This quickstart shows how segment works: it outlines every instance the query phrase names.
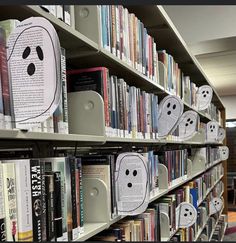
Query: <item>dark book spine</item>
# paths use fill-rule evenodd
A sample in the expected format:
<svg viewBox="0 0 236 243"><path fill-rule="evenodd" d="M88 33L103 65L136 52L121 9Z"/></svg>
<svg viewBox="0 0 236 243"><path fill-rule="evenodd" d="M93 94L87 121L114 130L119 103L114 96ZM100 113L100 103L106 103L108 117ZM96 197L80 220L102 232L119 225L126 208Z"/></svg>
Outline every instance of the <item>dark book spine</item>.
<svg viewBox="0 0 236 243"><path fill-rule="evenodd" d="M76 176L75 172L76 172L75 158L70 158L70 165L71 183L71 192L72 210L72 236L74 240L77 236L77 231L78 233L77 226L77 215L76 198Z"/></svg>
<svg viewBox="0 0 236 243"><path fill-rule="evenodd" d="M6 240L6 233L5 222L5 218L1 218L0 221L0 242L5 242Z"/></svg>
<svg viewBox="0 0 236 243"><path fill-rule="evenodd" d="M46 231L47 241L51 241L54 240L55 235L54 234L54 177L53 173L51 174L48 173L43 176L45 176L45 180L46 198L46 226L47 224Z"/></svg>
<svg viewBox="0 0 236 243"><path fill-rule="evenodd" d="M54 223L55 239L56 239L63 236L62 223L62 207L61 200L62 202L61 187L61 176L60 172L54 172Z"/></svg>
<svg viewBox="0 0 236 243"><path fill-rule="evenodd" d="M42 229L41 214L42 210L41 205L42 207L41 194L42 181L41 170L40 165L38 160L31 160L30 164L31 176L31 185L32 205L32 209L33 233L33 240L36 241L42 241Z"/></svg>
<svg viewBox="0 0 236 243"><path fill-rule="evenodd" d="M81 159L76 159L76 168L75 172L76 182L76 203L77 219L77 225L79 233L80 231L80 186L79 177L80 171L78 170L80 170L78 166L78 160L79 160Z"/></svg>
<svg viewBox="0 0 236 243"><path fill-rule="evenodd" d="M81 232L83 232L84 220L84 210L83 195L83 191L82 174L82 162L80 158L78 158L77 163L77 167L79 171L79 191L80 199L79 197L80 201L80 224Z"/></svg>
<svg viewBox="0 0 236 243"><path fill-rule="evenodd" d="M45 170L45 164L42 160L40 163L41 175L41 198L42 204L41 219L42 225L41 223L42 229L42 241L47 241L46 228L46 197L45 180L45 176L44 178Z"/></svg>

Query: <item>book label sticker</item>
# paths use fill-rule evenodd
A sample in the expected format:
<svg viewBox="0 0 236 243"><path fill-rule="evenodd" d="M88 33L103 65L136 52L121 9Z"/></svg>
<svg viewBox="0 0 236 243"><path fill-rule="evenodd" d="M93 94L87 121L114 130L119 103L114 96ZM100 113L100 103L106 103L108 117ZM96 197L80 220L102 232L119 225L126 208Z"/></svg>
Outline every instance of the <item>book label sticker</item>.
<svg viewBox="0 0 236 243"><path fill-rule="evenodd" d="M218 132L218 136L217 140L220 142L224 142L223 141L225 138L225 134L226 136L225 131L225 129L223 128L219 128Z"/></svg>
<svg viewBox="0 0 236 243"><path fill-rule="evenodd" d="M172 95L170 95L166 97L160 102L159 108L158 123L158 131L159 137L165 137L171 133L176 127L181 116L183 112L183 104L181 100L177 97Z"/></svg>
<svg viewBox="0 0 236 243"><path fill-rule="evenodd" d="M176 222L177 228L187 228L191 226L196 222L197 218L197 212L195 207L190 203L186 202L181 202L176 209Z"/></svg>
<svg viewBox="0 0 236 243"><path fill-rule="evenodd" d="M220 159L223 160L227 160L229 156L229 148L226 146L221 146L219 147L220 155Z"/></svg>
<svg viewBox="0 0 236 243"><path fill-rule="evenodd" d="M195 134L197 130L197 126L199 119L199 118L198 114L194 111L187 111L181 116L178 127L179 133L179 138L183 140L189 139L193 137Z"/></svg>
<svg viewBox="0 0 236 243"><path fill-rule="evenodd" d="M213 94L213 92L212 88L208 85L204 85L200 87L199 87L196 94L197 104L197 110L200 111L207 109L211 102Z"/></svg>
<svg viewBox="0 0 236 243"><path fill-rule="evenodd" d="M210 215L212 215L218 212L222 209L223 205L223 202L221 198L215 197L210 201Z"/></svg>
<svg viewBox="0 0 236 243"><path fill-rule="evenodd" d="M217 142L218 137L219 125L218 123L214 121L211 121L207 123L207 142Z"/></svg>
<svg viewBox="0 0 236 243"><path fill-rule="evenodd" d="M47 19L40 17L31 17L21 22L10 35L7 44L8 64L10 72L11 82L12 86L14 117L16 124L16 128L27 129L37 125L38 123L43 122L53 115L59 104L61 91L61 56L60 43L56 31L51 23Z"/></svg>
<svg viewBox="0 0 236 243"><path fill-rule="evenodd" d="M149 201L150 196L149 189L149 182L148 178L149 178L148 172L147 159L141 155L137 153L122 153L117 157L115 175L116 192L118 215L135 215L143 213L147 208Z"/></svg>

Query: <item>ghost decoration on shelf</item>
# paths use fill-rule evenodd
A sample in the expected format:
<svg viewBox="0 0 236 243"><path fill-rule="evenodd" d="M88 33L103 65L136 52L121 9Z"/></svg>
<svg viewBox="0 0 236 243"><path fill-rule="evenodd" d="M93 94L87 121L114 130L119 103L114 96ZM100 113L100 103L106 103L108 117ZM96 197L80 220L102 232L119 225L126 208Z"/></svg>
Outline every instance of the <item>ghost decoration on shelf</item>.
<svg viewBox="0 0 236 243"><path fill-rule="evenodd" d="M183 102L177 97L172 95L168 95L161 101L159 105L158 124L158 135L160 138L168 136L175 129L178 124L179 119L181 116L183 112Z"/></svg>
<svg viewBox="0 0 236 243"><path fill-rule="evenodd" d="M199 115L194 111L188 111L184 112L180 119L178 124L179 138L183 140L185 140L189 139L193 137L197 131L197 127L199 120Z"/></svg>
<svg viewBox="0 0 236 243"><path fill-rule="evenodd" d="M144 212L148 206L150 193L149 192L149 179L148 181L149 176L147 163L147 159L138 153L122 153L117 157L115 175L116 195L118 215L137 215Z"/></svg>
<svg viewBox="0 0 236 243"><path fill-rule="evenodd" d="M28 129L50 118L58 107L61 97L61 52L59 39L56 31L51 23L47 19L40 17L32 17L22 21L13 31L10 35L7 43L8 53L7 59L10 73L13 97L13 105L16 128L24 129Z"/></svg>
<svg viewBox="0 0 236 243"><path fill-rule="evenodd" d="M223 162L223 160L227 160L229 156L229 148L226 146L220 146L219 149L220 154L220 158Z"/></svg>
<svg viewBox="0 0 236 243"><path fill-rule="evenodd" d="M219 125L218 123L214 121L211 121L207 123L207 142L217 142L219 130Z"/></svg>
<svg viewBox="0 0 236 243"><path fill-rule="evenodd" d="M176 209L176 224L177 228L187 228L191 226L196 222L197 218L197 212L195 207L190 203L186 202L181 202Z"/></svg>
<svg viewBox="0 0 236 243"><path fill-rule="evenodd" d="M210 201L210 205L209 214L212 215L219 212L222 208L223 206L223 202L221 198L215 197Z"/></svg>
<svg viewBox="0 0 236 243"><path fill-rule="evenodd" d="M200 87L199 87L196 94L197 103L196 107L197 105L197 110L200 111L207 109L211 102L213 94L213 92L212 88L208 85L204 85Z"/></svg>
<svg viewBox="0 0 236 243"><path fill-rule="evenodd" d="M218 136L217 140L220 142L224 142L223 141L225 138L225 134L226 136L225 131L225 129L223 128L219 128L218 132Z"/></svg>

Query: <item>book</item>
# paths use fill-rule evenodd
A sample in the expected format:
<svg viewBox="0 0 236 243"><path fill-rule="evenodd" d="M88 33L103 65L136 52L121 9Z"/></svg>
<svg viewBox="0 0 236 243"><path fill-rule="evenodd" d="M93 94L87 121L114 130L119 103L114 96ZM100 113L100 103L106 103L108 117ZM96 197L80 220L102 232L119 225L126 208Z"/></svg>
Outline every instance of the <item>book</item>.
<svg viewBox="0 0 236 243"><path fill-rule="evenodd" d="M18 239L18 235L17 214L17 197L15 171L15 164L13 163L2 163L3 179L4 199L5 211L6 237L6 241L17 241Z"/></svg>
<svg viewBox="0 0 236 243"><path fill-rule="evenodd" d="M1 238L0 238L1 240L0 241L6 241L6 235L5 214L4 196L4 192L3 189L4 191L3 178L3 170L1 162L0 163L0 234Z"/></svg>
<svg viewBox="0 0 236 243"><path fill-rule="evenodd" d="M63 19L66 24L70 26L71 24L71 14L70 5L63 5L64 15L63 14Z"/></svg>

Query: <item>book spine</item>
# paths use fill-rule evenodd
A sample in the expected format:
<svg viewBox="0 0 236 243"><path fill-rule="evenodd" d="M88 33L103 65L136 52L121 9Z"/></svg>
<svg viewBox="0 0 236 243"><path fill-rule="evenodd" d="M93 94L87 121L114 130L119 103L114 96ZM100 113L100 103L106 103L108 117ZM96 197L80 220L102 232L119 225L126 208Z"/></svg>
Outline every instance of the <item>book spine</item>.
<svg viewBox="0 0 236 243"><path fill-rule="evenodd" d="M61 48L61 63L62 71L62 97L63 115L63 127L62 132L66 134L68 134L69 133L68 128L68 107L67 90L67 85L66 68L66 58L65 49L63 48ZM60 130L61 132L61 129Z"/></svg>
<svg viewBox="0 0 236 243"><path fill-rule="evenodd" d="M80 232L83 233L84 231L84 210L83 193L83 189L82 172L82 166L81 159L78 159L77 164L77 166L79 170L79 181L80 197Z"/></svg>
<svg viewBox="0 0 236 243"><path fill-rule="evenodd" d="M71 182L71 192L72 210L72 236L73 240L77 239L78 237L77 217L76 197L76 176L75 171L76 169L75 158L69 158L70 162L70 166Z"/></svg>
<svg viewBox="0 0 236 243"><path fill-rule="evenodd" d="M4 109L4 113L5 127L6 129L10 129L12 128L11 117L11 107L10 88L10 83L8 73L7 55L6 50L6 35L4 30L0 28L0 64L2 88L3 105Z"/></svg>
<svg viewBox="0 0 236 243"><path fill-rule="evenodd" d="M117 4L115 7L115 16L116 32L116 55L119 59L120 57L121 52L120 45L120 27L119 12L119 7Z"/></svg>
<svg viewBox="0 0 236 243"><path fill-rule="evenodd" d="M63 19L64 21L67 25L71 25L71 18L70 5L63 5L64 14L63 18L64 17Z"/></svg>
<svg viewBox="0 0 236 243"><path fill-rule="evenodd" d="M116 54L116 41L117 43L116 36L116 13L115 6L113 5L111 5L111 13L112 29L112 46L111 44L112 50L112 52L115 56Z"/></svg>
<svg viewBox="0 0 236 243"><path fill-rule="evenodd" d="M33 241L33 234L32 215L32 211L31 190L30 167L30 165L29 160L21 160L15 162L16 181L17 185L16 190L17 188L17 195L21 195L17 197L17 207L18 227L18 240L21 241Z"/></svg>
<svg viewBox="0 0 236 243"><path fill-rule="evenodd" d="M4 197L4 192L3 194L4 187L3 182L4 184L3 179L3 170L1 162L0 164L0 242L5 242L6 240L6 231L5 218L5 214Z"/></svg>
<svg viewBox="0 0 236 243"><path fill-rule="evenodd" d="M18 240L18 236L17 215L17 208L16 187L15 168L14 163L4 163L3 165L2 163L3 171L3 175L4 195L4 199L6 218L5 216L6 222L6 240L9 241L16 241Z"/></svg>
<svg viewBox="0 0 236 243"><path fill-rule="evenodd" d="M33 230L33 240L36 241L41 241L42 239L42 231L41 212L41 204L42 206L41 197L41 193L42 181L41 170L40 165L38 160L31 160L30 163L31 183L31 190L32 210Z"/></svg>
<svg viewBox="0 0 236 243"><path fill-rule="evenodd" d="M50 172L52 174L48 174L49 172L43 176L45 177L45 180L46 198L46 223L47 227L46 229L47 241L52 241L55 239L54 222L54 177L53 173Z"/></svg>
<svg viewBox="0 0 236 243"><path fill-rule="evenodd" d="M80 172L78 166L78 159L76 159L76 165L75 174L76 192L75 190L76 194L76 205L77 219L77 223L78 231L80 234L80 181L79 183Z"/></svg>
<svg viewBox="0 0 236 243"><path fill-rule="evenodd" d="M62 239L63 235L63 230L62 225L63 227L62 216L62 208L61 201L62 196L61 191L61 174L59 171L55 171L57 172L54 172L54 224L55 238L59 241Z"/></svg>
<svg viewBox="0 0 236 243"><path fill-rule="evenodd" d="M56 5L56 17L61 20L63 20L63 5Z"/></svg>

